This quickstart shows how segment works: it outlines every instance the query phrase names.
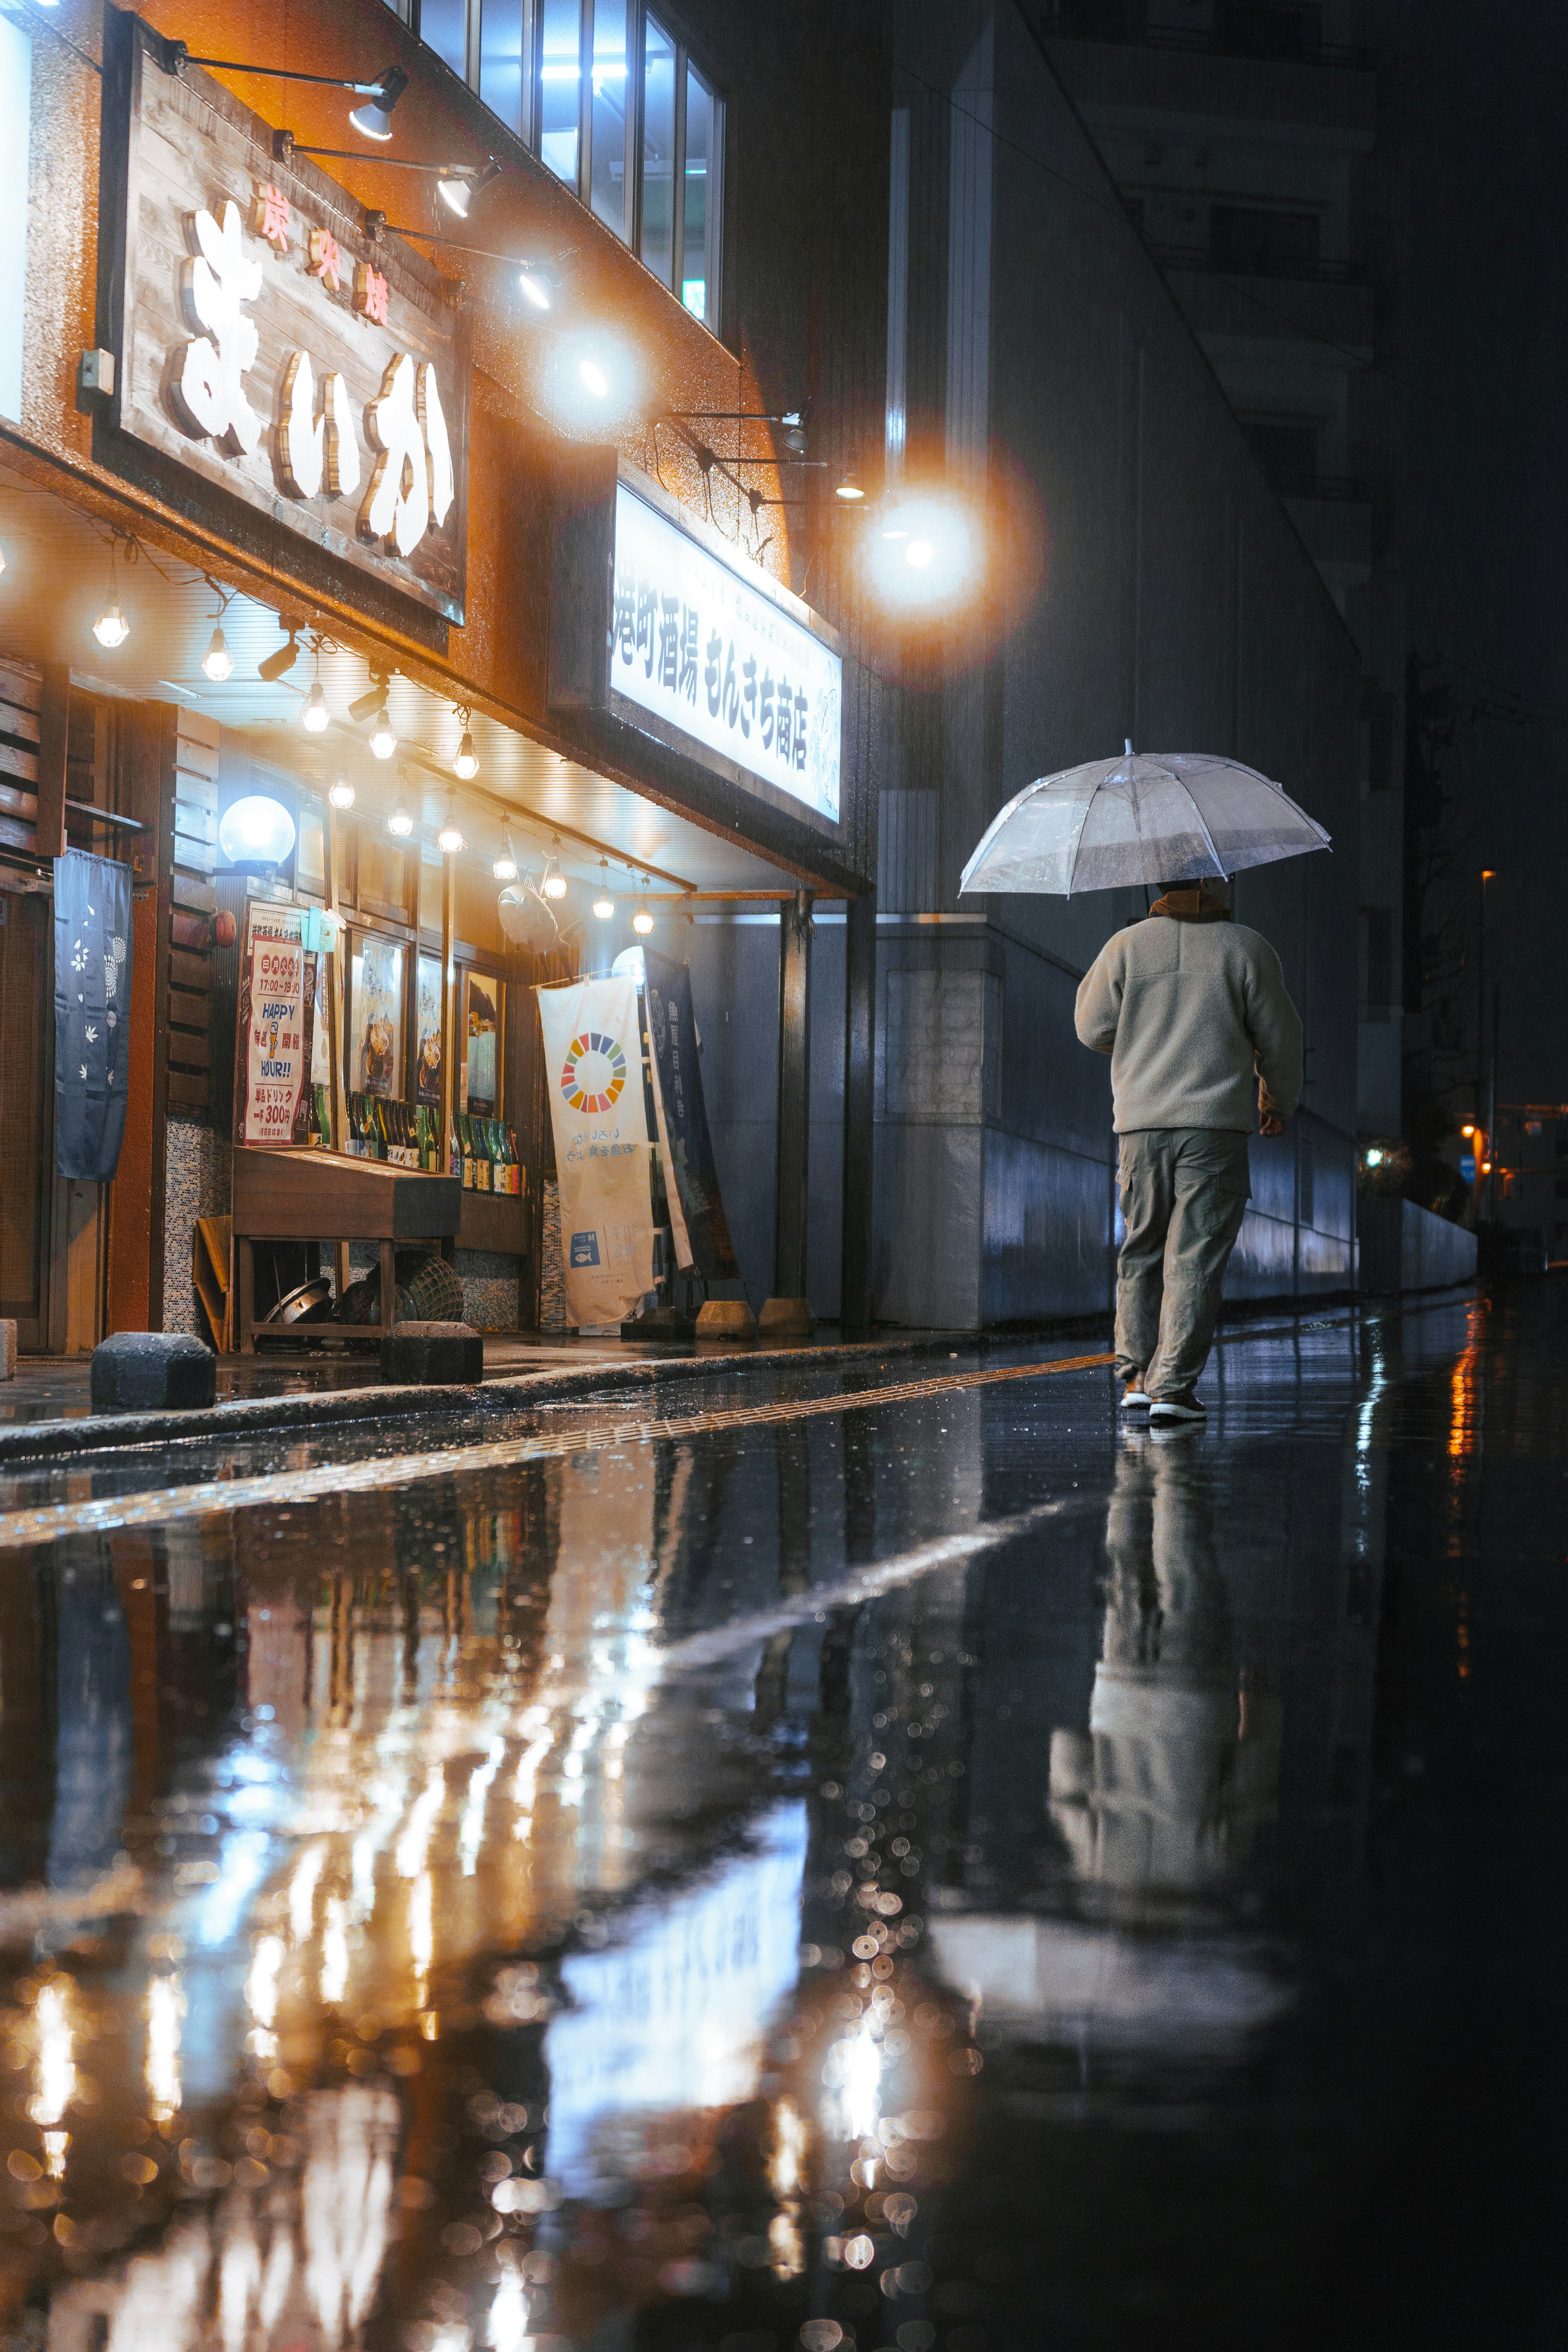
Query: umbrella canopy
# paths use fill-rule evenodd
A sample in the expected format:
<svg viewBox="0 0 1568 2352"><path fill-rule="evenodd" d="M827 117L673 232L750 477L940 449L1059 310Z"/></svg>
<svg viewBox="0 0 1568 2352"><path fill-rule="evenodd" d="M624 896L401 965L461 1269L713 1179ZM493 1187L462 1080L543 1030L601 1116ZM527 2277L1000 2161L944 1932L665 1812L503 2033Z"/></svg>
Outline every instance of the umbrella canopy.
<svg viewBox="0 0 1568 2352"><path fill-rule="evenodd" d="M1035 780L995 817L965 867L960 892L1019 892L1066 895L1132 885L1217 877L1330 845L1330 835L1269 778L1236 761L1203 754L1134 755L1129 748L1121 759L1097 761Z"/></svg>

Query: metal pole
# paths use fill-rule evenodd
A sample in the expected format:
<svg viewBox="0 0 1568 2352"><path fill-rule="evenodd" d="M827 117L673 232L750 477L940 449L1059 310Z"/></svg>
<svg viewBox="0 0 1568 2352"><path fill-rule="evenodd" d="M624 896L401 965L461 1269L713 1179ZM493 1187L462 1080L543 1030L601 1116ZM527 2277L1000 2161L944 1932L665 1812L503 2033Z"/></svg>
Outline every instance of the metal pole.
<svg viewBox="0 0 1568 2352"><path fill-rule="evenodd" d="M775 1271L774 1300L803 1303L807 1297L810 1118L810 982L812 894L803 889L780 906Z"/></svg>
<svg viewBox="0 0 1568 2352"><path fill-rule="evenodd" d="M845 1046L841 1200L841 1328L845 1337L869 1335L873 1318L872 1267L873 1222L874 1063L876 965L876 898L873 892L850 901L846 910Z"/></svg>
<svg viewBox="0 0 1568 2352"><path fill-rule="evenodd" d="M1492 996L1492 1034L1488 1116L1488 1156L1491 1162L1492 1173L1488 1181L1488 1207L1490 1214L1496 1214L1498 1161L1496 1134L1498 1065L1500 1014L1500 984L1494 982Z"/></svg>

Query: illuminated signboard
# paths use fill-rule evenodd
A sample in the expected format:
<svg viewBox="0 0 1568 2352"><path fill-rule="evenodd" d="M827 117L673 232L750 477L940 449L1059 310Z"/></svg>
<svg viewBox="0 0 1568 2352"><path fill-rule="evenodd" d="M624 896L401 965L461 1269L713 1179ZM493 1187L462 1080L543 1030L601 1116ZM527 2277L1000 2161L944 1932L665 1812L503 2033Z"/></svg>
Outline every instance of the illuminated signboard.
<svg viewBox="0 0 1568 2352"><path fill-rule="evenodd" d="M841 816L842 660L833 628L724 536L632 467L599 454L557 470L547 689L551 708L602 715L656 740L822 835L837 838Z"/></svg>
<svg viewBox="0 0 1568 2352"><path fill-rule="evenodd" d="M113 261L100 276L99 333L117 361L111 406L99 420L95 455L125 470L127 435L172 466L245 502L330 555L461 623L465 591L470 341L448 280L394 236L370 236L363 208L301 156L275 154L271 129L196 68L165 73L159 37L129 14L107 19L102 218Z"/></svg>
<svg viewBox="0 0 1568 2352"><path fill-rule="evenodd" d="M616 490L611 671L612 698L658 721L661 731L801 803L832 823L839 819L842 661L813 614L736 550L721 555L622 479Z"/></svg>

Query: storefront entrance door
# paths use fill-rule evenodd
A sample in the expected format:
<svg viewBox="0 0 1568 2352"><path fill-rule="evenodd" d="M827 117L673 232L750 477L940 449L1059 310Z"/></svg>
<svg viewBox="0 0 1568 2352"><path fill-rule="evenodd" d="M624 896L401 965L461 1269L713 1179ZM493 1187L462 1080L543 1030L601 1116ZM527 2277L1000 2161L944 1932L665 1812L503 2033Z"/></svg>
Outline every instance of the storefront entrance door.
<svg viewBox="0 0 1568 2352"><path fill-rule="evenodd" d="M0 1317L16 1320L18 1349L37 1352L47 1349L47 1277L50 1188L49 1017L52 1013L51 900L40 895L0 892Z"/></svg>

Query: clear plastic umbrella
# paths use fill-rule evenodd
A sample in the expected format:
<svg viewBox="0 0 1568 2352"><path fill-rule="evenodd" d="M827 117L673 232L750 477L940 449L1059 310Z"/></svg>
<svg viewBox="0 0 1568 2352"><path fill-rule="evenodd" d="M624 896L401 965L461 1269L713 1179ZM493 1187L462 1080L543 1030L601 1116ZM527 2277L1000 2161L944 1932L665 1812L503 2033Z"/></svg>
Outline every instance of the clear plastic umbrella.
<svg viewBox="0 0 1568 2352"><path fill-rule="evenodd" d="M1097 761L1035 780L995 817L964 868L960 890L1068 895L1133 885L1218 877L1330 845L1330 835L1294 803L1278 783L1237 761L1202 754L1134 755L1129 744L1121 759Z"/></svg>

